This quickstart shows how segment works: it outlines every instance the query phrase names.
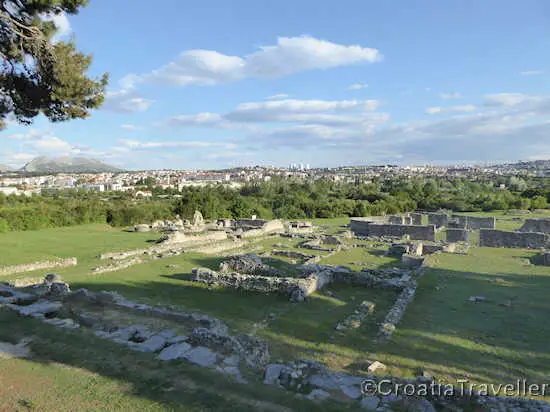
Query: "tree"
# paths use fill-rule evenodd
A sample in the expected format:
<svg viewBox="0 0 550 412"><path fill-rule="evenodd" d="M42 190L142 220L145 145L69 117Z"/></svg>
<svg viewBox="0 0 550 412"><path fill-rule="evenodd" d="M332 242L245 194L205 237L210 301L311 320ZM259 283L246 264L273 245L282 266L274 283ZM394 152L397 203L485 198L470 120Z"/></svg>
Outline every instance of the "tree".
<svg viewBox="0 0 550 412"><path fill-rule="evenodd" d="M104 99L104 92L109 75L103 74L98 80L87 77L87 71L91 63L91 56L78 52L73 41L63 42L55 42L51 39L58 29L50 17L63 13L76 14L80 8L87 5L88 0L0 0L0 55L2 59L0 70L0 128L4 127L6 117L11 113L19 123L30 124L37 115L43 114L51 121L56 122L88 117L91 109L99 107Z"/></svg>

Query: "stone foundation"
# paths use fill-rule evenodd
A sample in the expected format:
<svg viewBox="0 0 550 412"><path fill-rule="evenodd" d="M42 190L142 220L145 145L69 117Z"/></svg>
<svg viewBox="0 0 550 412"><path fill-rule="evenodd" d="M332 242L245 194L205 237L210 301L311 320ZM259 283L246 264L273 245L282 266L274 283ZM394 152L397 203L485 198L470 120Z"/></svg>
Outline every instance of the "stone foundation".
<svg viewBox="0 0 550 412"><path fill-rule="evenodd" d="M548 239L544 233L522 232L514 232L490 229L480 229L480 247L495 247L514 248L537 249L544 248L547 244Z"/></svg>
<svg viewBox="0 0 550 412"><path fill-rule="evenodd" d="M288 296L293 300L299 301L321 288L332 281L332 275L329 271L315 273L305 278L297 278L266 276L248 275L236 273L220 273L204 268L195 268L192 272L192 281L197 282L204 283L210 286L214 286L232 289L264 293L277 293Z"/></svg>
<svg viewBox="0 0 550 412"><path fill-rule="evenodd" d="M73 257L73 258L62 259L58 259L50 261L44 261L27 264L23 264L17 265L7 266L0 268L0 276L2 276L38 270L57 268L67 267L74 266L78 264L77 258Z"/></svg>

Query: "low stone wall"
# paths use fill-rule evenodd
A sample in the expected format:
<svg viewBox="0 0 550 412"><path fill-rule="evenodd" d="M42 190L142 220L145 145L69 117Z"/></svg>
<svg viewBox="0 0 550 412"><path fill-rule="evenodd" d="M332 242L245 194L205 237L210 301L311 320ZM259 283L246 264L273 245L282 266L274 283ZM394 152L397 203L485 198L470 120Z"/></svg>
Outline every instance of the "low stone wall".
<svg viewBox="0 0 550 412"><path fill-rule="evenodd" d="M33 263L7 266L0 268L0 276L12 275L13 274L33 271L46 269L67 267L74 266L78 264L77 257L71 257L73 258L59 259L48 261L42 261Z"/></svg>
<svg viewBox="0 0 550 412"><path fill-rule="evenodd" d="M396 328L396 326L400 321L404 314L408 305L414 297L416 289L416 285L408 287L403 290L390 310L386 316L383 322L380 327L379 332L379 338L389 340Z"/></svg>
<svg viewBox="0 0 550 412"><path fill-rule="evenodd" d="M534 232L550 234L550 219L527 219L523 226L518 230L521 232Z"/></svg>
<svg viewBox="0 0 550 412"><path fill-rule="evenodd" d="M99 274L111 272L125 269L137 264L144 262L139 258L132 258L127 260L116 260L112 263L107 265L99 266L91 270L95 274Z"/></svg>
<svg viewBox="0 0 550 412"><path fill-rule="evenodd" d="M421 268L424 262L424 257L422 257L417 255L409 254L403 254L401 257L401 264L405 267L412 269L416 269ZM423 246L422 249L423 251Z"/></svg>
<svg viewBox="0 0 550 412"><path fill-rule="evenodd" d="M544 248L547 243L547 237L544 233L524 232L514 232L490 229L480 229L480 239L479 243L481 247L493 247L516 248L537 249Z"/></svg>
<svg viewBox="0 0 550 412"><path fill-rule="evenodd" d="M220 263L219 271L223 273L229 273L236 272L242 274L274 277L281 276L280 270L263 263L259 255L251 253L249 254L233 256Z"/></svg>
<svg viewBox="0 0 550 412"><path fill-rule="evenodd" d="M349 284L350 285L367 287L371 288L386 289L400 291L409 285L410 279L406 277L386 278L382 276L380 272L369 269L365 269L360 272L355 272L342 268L333 268L332 270L333 283Z"/></svg>
<svg viewBox="0 0 550 412"><path fill-rule="evenodd" d="M191 281L204 283L210 286L217 286L232 289L264 293L277 293L288 296L293 300L300 301L325 285L332 281L332 274L327 271L316 273L311 275L306 278L297 278L266 276L247 275L236 273L220 273L204 268L193 268Z"/></svg>
<svg viewBox="0 0 550 412"><path fill-rule="evenodd" d="M458 229L448 228L446 231L446 238L447 242L462 242L469 243L469 233L467 230L463 229Z"/></svg>
<svg viewBox="0 0 550 412"><path fill-rule="evenodd" d="M385 236L392 237L396 237L400 238L406 235L415 240L422 240L435 241L435 225L430 225L426 226L408 225L375 224L362 219L352 218L350 223L352 232L357 236L372 236L381 237Z"/></svg>
<svg viewBox="0 0 550 412"><path fill-rule="evenodd" d="M225 231L218 230L216 231L211 231L195 235L186 233L179 231L166 235L166 237L162 238L160 243L164 245L176 245L180 247L199 244L209 242L226 240L228 237Z"/></svg>
<svg viewBox="0 0 550 412"><path fill-rule="evenodd" d="M282 250L274 249L271 251L271 255L276 256L281 256L286 257L292 259L296 259L309 260L319 258L316 260L320 260L320 256L315 255L311 255L296 251L290 250Z"/></svg>
<svg viewBox="0 0 550 412"><path fill-rule="evenodd" d="M496 221L495 217L485 217L467 216L457 215L453 218L456 218L460 227L472 230L483 229L494 229L496 226Z"/></svg>
<svg viewBox="0 0 550 412"><path fill-rule="evenodd" d="M228 239L227 234L223 231L212 231L197 235L184 234L183 232L175 232L165 236L162 241L158 244L149 248L129 250L120 252L112 252L104 253L99 256L100 260L112 259L113 260L123 260L132 257L143 255L153 255L161 253L165 253L174 250L180 251L184 248L191 248L203 245L214 244Z"/></svg>
<svg viewBox="0 0 550 412"><path fill-rule="evenodd" d="M210 244L193 246L193 247L186 248L187 251L191 251L208 255L216 255L220 253L225 252L230 250L242 248L250 244L250 242L246 241L233 241L230 240L222 242L218 242Z"/></svg>
<svg viewBox="0 0 550 412"><path fill-rule="evenodd" d="M251 219L239 219L233 221L233 227L242 229L246 231L248 231L256 229L260 230L264 233L284 232L285 228L283 222L280 220L273 220Z"/></svg>
<svg viewBox="0 0 550 412"><path fill-rule="evenodd" d="M446 227L448 224L448 215L446 214L434 213L427 213L428 219L428 224L435 225L436 228Z"/></svg>
<svg viewBox="0 0 550 412"><path fill-rule="evenodd" d="M370 314L374 312L375 304L371 302L367 301L362 301L356 308L352 314L348 315L345 319L341 321L336 324L335 329L338 331L349 329L356 329L360 327L362 323Z"/></svg>

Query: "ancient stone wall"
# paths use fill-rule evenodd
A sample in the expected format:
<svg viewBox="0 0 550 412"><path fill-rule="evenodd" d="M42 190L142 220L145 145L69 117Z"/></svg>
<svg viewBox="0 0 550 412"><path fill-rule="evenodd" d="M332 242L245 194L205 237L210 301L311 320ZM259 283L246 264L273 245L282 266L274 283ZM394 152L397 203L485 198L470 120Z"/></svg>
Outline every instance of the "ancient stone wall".
<svg viewBox="0 0 550 412"><path fill-rule="evenodd" d="M437 228L446 227L448 223L448 215L444 214L434 213L429 213L427 214L428 218L428 224L433 225Z"/></svg>
<svg viewBox="0 0 550 412"><path fill-rule="evenodd" d="M547 243L547 237L544 233L524 232L514 232L491 229L480 229L480 246L485 247L495 247L516 248L539 249L545 247Z"/></svg>
<svg viewBox="0 0 550 412"><path fill-rule="evenodd" d="M389 216L388 219L389 224L399 225L403 225L405 223L404 221L404 217L402 216L397 215L395 216Z"/></svg>
<svg viewBox="0 0 550 412"><path fill-rule="evenodd" d="M157 245L144 249L137 249L120 252L112 252L104 253L99 256L100 260L110 259L115 260L123 260L132 257L142 255L152 255L165 253L174 250L180 251L184 248L193 248L197 246L213 244L229 239L224 231L211 231L194 235L181 232L175 232L166 235L161 238L161 242Z"/></svg>
<svg viewBox="0 0 550 412"><path fill-rule="evenodd" d="M0 276L9 275L19 273L46 269L66 267L73 266L77 265L77 258L73 257L73 258L62 259L58 259L50 261L43 261L26 264L15 265L2 267L0 269Z"/></svg>
<svg viewBox="0 0 550 412"><path fill-rule="evenodd" d="M422 219L423 215L420 213L410 213L410 216L412 220L412 224L415 225L422 225Z"/></svg>
<svg viewBox="0 0 550 412"><path fill-rule="evenodd" d="M435 225L430 225L426 226L408 225L375 224L367 221L355 218L351 218L351 231L360 236L375 236L380 237L384 236L395 237L402 237L408 234L412 240L422 240L435 241Z"/></svg>
<svg viewBox="0 0 550 412"><path fill-rule="evenodd" d="M550 234L550 219L527 219L523 226L518 230L521 232L534 232L545 233Z"/></svg>
<svg viewBox="0 0 550 412"><path fill-rule="evenodd" d="M446 238L447 242L462 242L469 243L469 233L467 230L463 229L458 229L448 228L446 232Z"/></svg>
<svg viewBox="0 0 550 412"><path fill-rule="evenodd" d="M332 281L332 274L328 271L316 273L311 275L306 278L296 278L265 276L248 275L236 273L220 273L204 268L194 268L192 274L192 281L203 283L213 286L217 286L225 288L265 293L279 293L291 297L298 292L303 296L308 296L328 283Z"/></svg>
<svg viewBox="0 0 550 412"><path fill-rule="evenodd" d="M458 215L454 216L458 221L458 223L461 227L472 230L483 229L483 228L490 229L495 229L496 221L495 217L487 217L465 216Z"/></svg>
<svg viewBox="0 0 550 412"><path fill-rule="evenodd" d="M385 340L389 340L396 328L396 326L400 321L404 314L408 305L414 297L416 290L416 285L405 288L398 297L396 301L387 314L379 330L379 337Z"/></svg>

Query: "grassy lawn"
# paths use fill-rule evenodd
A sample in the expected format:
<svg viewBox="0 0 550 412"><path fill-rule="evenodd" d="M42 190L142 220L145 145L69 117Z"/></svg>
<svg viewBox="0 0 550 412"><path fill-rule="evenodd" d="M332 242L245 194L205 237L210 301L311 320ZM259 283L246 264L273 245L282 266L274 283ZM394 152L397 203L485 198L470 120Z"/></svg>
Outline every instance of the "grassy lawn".
<svg viewBox="0 0 550 412"><path fill-rule="evenodd" d="M0 233L0 266L28 263L59 257L63 258L76 257L83 263L89 262L96 258L100 253L108 251L119 251L144 247L148 247L146 241L160 238L158 233L130 233L118 228L113 228L108 225L97 224L93 225L84 225L72 227L48 229L35 231Z"/></svg>
<svg viewBox="0 0 550 412"><path fill-rule="evenodd" d="M334 369L352 372L363 371L367 361L378 360L388 365L390 374L413 377L420 367L441 379L452 381L467 376L474 382L509 383L523 376L535 383L547 382L550 371L548 297L550 293L550 273L547 268L532 265L528 261L536 252L513 249L471 248L468 255L439 254L428 257L429 269L420 281L417 293L388 345L373 342L378 326L397 297L395 293L340 285L331 285L302 304L292 304L284 297L207 288L190 280L191 268L201 266L217 269L223 258L192 253L147 262L116 272L94 275L89 269L100 263L96 256L102 252L146 247L159 235L152 233L130 233L100 225L77 227L0 235L1 264L26 263L55 256L79 258L79 266L56 270L75 289L83 287L93 290L115 290L132 300L153 304L176 305L188 310L200 311L222 319L235 333L253 332L269 341L272 360L305 357L322 361ZM131 353L82 331L63 331L0 311L0 341L16 341L23 336L36 336L31 360L0 360L0 409L15 410L30 406L38 410L70 410L76 400L81 410L113 409L120 410L223 410L323 410L283 392L261 385L239 385L218 374L183 363L167 365L152 360L150 355ZM380 267L398 266L398 260L383 255L383 248L359 248L345 250L324 259L320 263L351 266L355 271L365 266ZM375 312L357 329L341 334L334 330L335 324L349 315L363 299L376 303ZM286 249L320 255L324 253L298 248L303 240L274 237L261 240L254 244L257 253L286 245ZM314 221L339 231L349 218ZM486 302L472 303L467 301L473 295L486 296ZM17 277L41 277L46 271L21 274ZM499 222L506 222L510 215L499 214ZM278 266L282 269L288 267L283 258ZM212 384L223 380L223 388Z"/></svg>
<svg viewBox="0 0 550 412"><path fill-rule="evenodd" d="M550 292L550 273L547 268L531 265L528 260L537 252L511 249L473 248L467 256L444 254L430 257L430 263L432 267L422 279L414 301L409 307L391 342L387 347L378 349L378 357L406 376L420 366L435 376L452 381L466 376L476 382L512 383L519 378L524 377L533 382L543 383L548 381L550 370L550 354L548 350L548 338L550 334L550 319L548 315L548 296ZM473 295L486 297L486 302L474 303L466 301Z"/></svg>

